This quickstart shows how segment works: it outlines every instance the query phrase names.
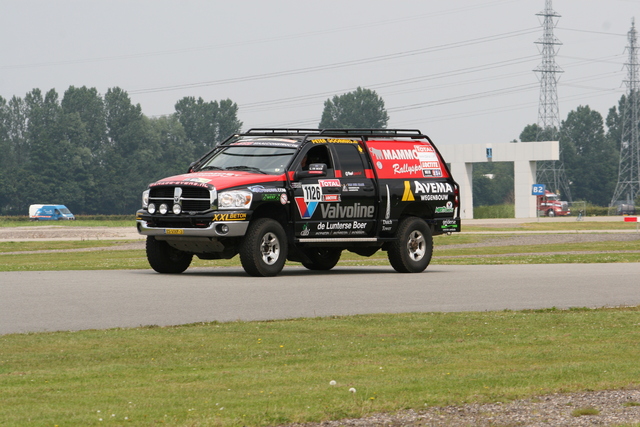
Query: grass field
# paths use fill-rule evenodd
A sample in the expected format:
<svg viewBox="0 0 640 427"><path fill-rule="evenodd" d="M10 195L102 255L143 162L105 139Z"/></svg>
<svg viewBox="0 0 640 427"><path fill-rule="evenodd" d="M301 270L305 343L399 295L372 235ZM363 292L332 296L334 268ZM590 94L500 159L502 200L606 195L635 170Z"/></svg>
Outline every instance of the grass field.
<svg viewBox="0 0 640 427"><path fill-rule="evenodd" d="M474 313L424 313L305 319L283 321L188 325L179 327L48 333L0 336L0 386L3 402L0 413L3 426L105 425L256 426L357 417L376 412L473 402L494 402L558 392L637 387L640 376L640 307L630 308Z"/></svg>
<svg viewBox="0 0 640 427"><path fill-rule="evenodd" d="M213 323L183 326L0 335L0 426L102 426L106 425L239 426L264 426L355 417L410 408L419 410L428 406L501 401L560 392L640 387L640 307L464 313L420 313L300 319L281 321ZM463 234L437 237L435 263L590 262L640 262L639 241L527 246L502 246L486 244L488 240L500 241L502 234ZM132 241L57 241L53 242L0 242L0 271L147 268L144 249L118 250ZM389 265L384 252L367 259L345 252L342 265ZM237 259L226 261L195 261L195 265L237 265ZM529 223L530 227L563 227L556 224ZM485 243L482 247L462 248L451 245Z"/></svg>

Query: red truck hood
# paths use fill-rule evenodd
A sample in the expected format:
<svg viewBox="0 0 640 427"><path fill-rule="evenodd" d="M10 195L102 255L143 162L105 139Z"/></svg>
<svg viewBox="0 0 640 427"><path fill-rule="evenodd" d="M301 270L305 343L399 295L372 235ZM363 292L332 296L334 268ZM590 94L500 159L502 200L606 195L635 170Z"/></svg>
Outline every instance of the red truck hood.
<svg viewBox="0 0 640 427"><path fill-rule="evenodd" d="M204 186L213 185L218 190L234 187L243 186L248 186L254 184L261 184L269 182L281 182L285 181L285 175L269 175L240 171L204 171L173 176L161 179L150 186L169 185L185 185Z"/></svg>

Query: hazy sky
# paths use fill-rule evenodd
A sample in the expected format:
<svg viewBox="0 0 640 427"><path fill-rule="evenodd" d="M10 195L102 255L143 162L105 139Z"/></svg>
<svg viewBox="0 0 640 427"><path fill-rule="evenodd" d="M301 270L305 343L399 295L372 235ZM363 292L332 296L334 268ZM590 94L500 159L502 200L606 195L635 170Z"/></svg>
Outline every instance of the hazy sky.
<svg viewBox="0 0 640 427"><path fill-rule="evenodd" d="M325 99L362 87L374 90L382 97L390 117L389 128L416 128L431 136L437 144L507 142L518 137L524 126L538 121L539 80L534 70L542 61L536 41L542 37L541 18L535 15L544 10L545 0L328 0L318 1L244 0L228 1L178 0L0 0L0 95L7 100L38 88L44 92L55 88L61 99L69 86L95 87L103 96L108 88L122 87L147 116L171 114L177 101L186 96L202 97L206 101L230 99L239 105L239 117L246 130L253 127L318 127ZM561 120L579 105L588 105L605 116L625 91L627 34L636 15L640 20L640 0L553 0L553 9L560 15L554 35L562 42L555 61L564 71L557 85Z"/></svg>

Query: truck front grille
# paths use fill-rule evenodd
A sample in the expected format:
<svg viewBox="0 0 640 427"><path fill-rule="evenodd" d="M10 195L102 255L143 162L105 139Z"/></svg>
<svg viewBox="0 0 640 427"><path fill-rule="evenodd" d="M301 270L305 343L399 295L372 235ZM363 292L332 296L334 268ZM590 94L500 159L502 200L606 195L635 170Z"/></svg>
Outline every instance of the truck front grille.
<svg viewBox="0 0 640 427"><path fill-rule="evenodd" d="M210 191L205 188L186 186L179 186L181 193L179 197L179 202L181 203L183 212L201 212L211 209L211 198ZM159 187L154 187L150 189L149 199L150 203L154 203L158 206L164 202L169 206L174 205L174 197L176 186L161 186Z"/></svg>

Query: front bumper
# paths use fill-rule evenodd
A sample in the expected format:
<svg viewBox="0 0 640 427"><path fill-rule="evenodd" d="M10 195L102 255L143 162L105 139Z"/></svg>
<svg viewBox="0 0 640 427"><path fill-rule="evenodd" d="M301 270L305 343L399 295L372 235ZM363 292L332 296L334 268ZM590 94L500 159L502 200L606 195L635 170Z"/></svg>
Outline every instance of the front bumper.
<svg viewBox="0 0 640 427"><path fill-rule="evenodd" d="M215 238L245 236L249 223L250 216L248 212L226 212L222 213L218 212L197 218L189 217L187 221L183 221L181 217L173 217L169 216L164 218L149 214L144 210L140 210L137 214L136 219L138 232L143 235L152 236L217 237ZM198 226L193 225L198 222Z"/></svg>

